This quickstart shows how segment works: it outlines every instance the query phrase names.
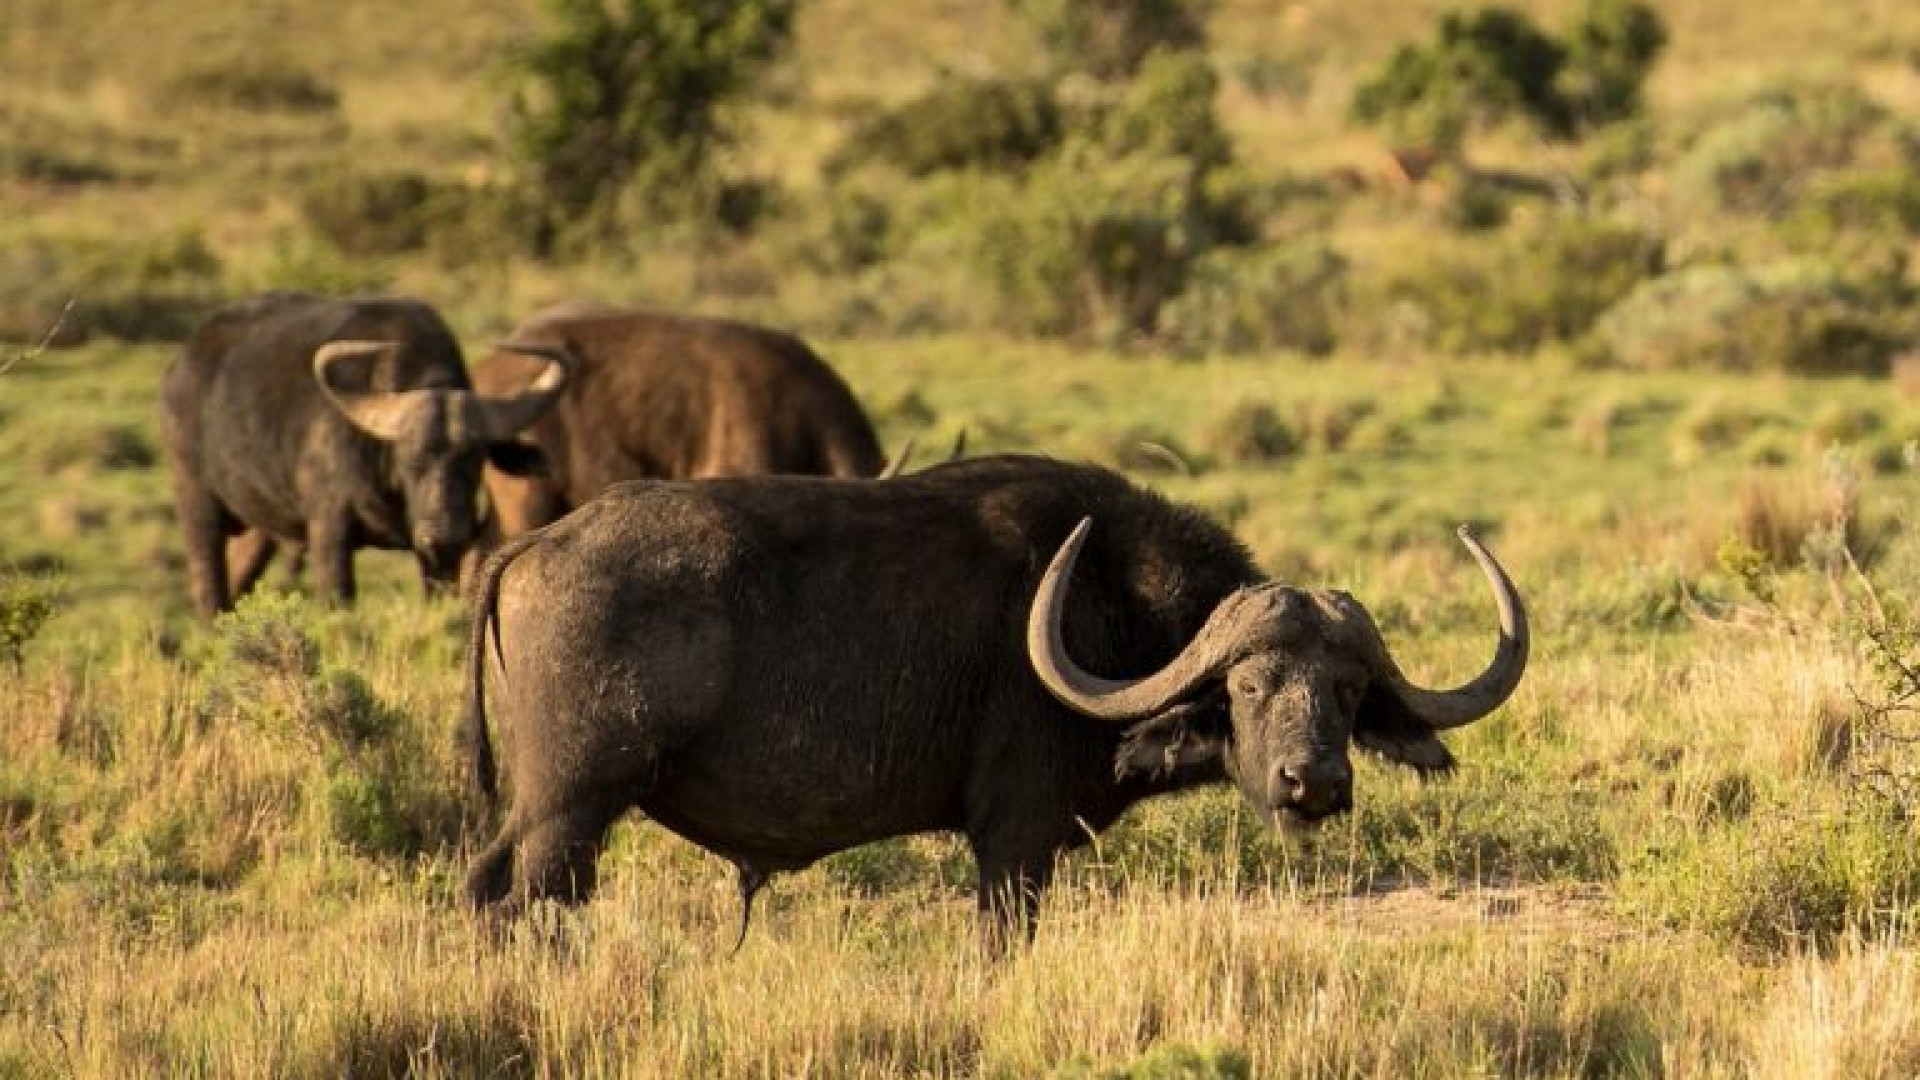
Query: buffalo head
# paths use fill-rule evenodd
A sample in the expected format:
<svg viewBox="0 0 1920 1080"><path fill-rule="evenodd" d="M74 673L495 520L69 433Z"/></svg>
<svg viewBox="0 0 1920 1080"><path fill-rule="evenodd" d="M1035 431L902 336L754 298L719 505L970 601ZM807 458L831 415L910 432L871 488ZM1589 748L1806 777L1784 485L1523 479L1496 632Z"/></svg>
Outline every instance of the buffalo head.
<svg viewBox="0 0 1920 1080"><path fill-rule="evenodd" d="M486 397L464 388L430 387L389 391L354 389L347 370L376 362L401 346L392 341L340 340L320 346L313 358L314 375L327 398L358 430L389 446L392 477L405 503L409 540L425 576L435 581L452 581L461 557L474 538L475 496L483 460L516 475L539 468L537 453L513 438L556 403L568 379L572 362L566 352L528 345L507 345L502 347L546 359L548 366L519 393L506 397Z"/></svg>
<svg viewBox="0 0 1920 1080"><path fill-rule="evenodd" d="M1449 769L1453 759L1434 734L1481 719L1500 705L1518 685L1530 651L1526 617L1518 592L1496 560L1463 525L1458 534L1491 584L1499 611L1499 640L1493 660L1480 675L1458 688L1441 692L1415 686L1399 670L1370 614L1345 592L1296 589L1270 583L1235 591L1219 603L1196 635L1163 670L1137 680L1114 681L1086 673L1066 654L1061 626L1069 578L1092 521L1085 518L1061 546L1040 582L1030 612L1027 643L1033 667L1046 688L1066 705L1090 717L1132 725L1115 766L1119 772L1156 771L1218 759L1252 805L1266 816L1312 822L1351 807L1352 770L1347 751L1351 742L1424 772Z"/></svg>

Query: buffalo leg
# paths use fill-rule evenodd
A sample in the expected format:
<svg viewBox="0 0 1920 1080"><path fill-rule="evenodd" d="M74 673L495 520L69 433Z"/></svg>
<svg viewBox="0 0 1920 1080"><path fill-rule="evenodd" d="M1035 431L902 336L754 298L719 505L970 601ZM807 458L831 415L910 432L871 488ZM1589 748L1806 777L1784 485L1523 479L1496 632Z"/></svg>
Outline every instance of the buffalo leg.
<svg viewBox="0 0 1920 1080"><path fill-rule="evenodd" d="M342 604L349 604L354 600L356 589L352 566L352 550L349 544L349 526L343 518L329 516L310 523L308 528L315 584L321 595Z"/></svg>
<svg viewBox="0 0 1920 1080"><path fill-rule="evenodd" d="M226 552L230 596L237 598L247 594L257 583L274 558L277 545L273 538L260 529L250 529L226 541Z"/></svg>
<svg viewBox="0 0 1920 1080"><path fill-rule="evenodd" d="M1036 928L1039 902L1051 879L1054 856L1052 850L1022 856L1000 851L995 847L974 842L978 870L977 901L984 943L991 954L1004 953L1018 944L1031 941Z"/></svg>
<svg viewBox="0 0 1920 1080"><path fill-rule="evenodd" d="M202 616L209 618L231 606L226 563L226 537L222 510L210 494L196 483L177 477L177 510L184 537L189 573L190 590L195 607Z"/></svg>
<svg viewBox="0 0 1920 1080"><path fill-rule="evenodd" d="M624 808L596 805L574 806L525 826L508 825L478 859L468 877L467 888L471 903L483 910L505 901L507 915L517 914L533 902L550 899L569 904L585 902L597 885L596 863L607 832Z"/></svg>

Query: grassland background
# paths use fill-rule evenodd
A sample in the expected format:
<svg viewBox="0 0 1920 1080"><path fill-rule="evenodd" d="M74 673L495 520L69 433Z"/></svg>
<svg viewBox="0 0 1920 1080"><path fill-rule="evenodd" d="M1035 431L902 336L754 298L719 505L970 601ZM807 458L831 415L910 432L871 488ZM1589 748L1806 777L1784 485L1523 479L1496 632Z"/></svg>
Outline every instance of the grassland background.
<svg viewBox="0 0 1920 1080"><path fill-rule="evenodd" d="M751 253L638 242L628 257L559 266L488 257L357 263L315 244L289 192L338 160L394 162L480 183L499 163L494 56L533 21L524 4L8 2L0 19L1 254L83 292L100 261L171 252L187 234L217 259L220 289L378 284L435 302L473 344L539 303L575 291L785 322L812 333L896 444L968 433L974 451L1031 450L1106 461L1229 522L1277 577L1351 590L1374 609L1415 677L1439 683L1474 669L1486 649L1491 612L1449 526L1479 522L1527 595L1539 639L1527 682L1502 713L1450 739L1463 769L1431 784L1363 763L1354 814L1304 838L1266 834L1226 790L1145 806L1065 868L1033 948L995 965L974 948L968 859L942 838L879 844L777 882L741 952L728 956L735 902L726 866L638 821L619 828L598 900L545 933L489 946L455 902L466 822L452 740L462 611L417 595L407 558L363 553L364 603L344 613L277 589L210 629L191 621L155 426L156 386L172 347L110 338L18 357L0 381L0 566L55 597L57 613L0 680L0 1076L1904 1077L1920 1073L1920 973L1909 927L1916 882L1905 715L1872 712L1904 686L1867 629L1903 615L1919 576L1919 403L1885 380L1587 370L1565 356L1162 356L977 335L900 338L849 333ZM805 201L854 104L905 97L946 71L988 70L1021 47L1008 16L987 3L812 1L738 152ZM1372 169L1383 147L1345 121L1345 95L1368 66L1425 29L1443 4L1219 2L1211 21L1223 113L1252 169ZM1846 77L1904 116L1920 105L1920 12L1889 2L1753 5L1692 0L1659 4L1673 40L1650 89L1655 115L1676 118L1783 77ZM191 109L167 92L181 69L252 50L293 56L340 91L339 109L315 116ZM1341 221L1343 245L1378 258L1418 239L1417 192ZM1546 170L1565 151L1498 134L1475 151L1487 163ZM1248 455L1249 410L1263 408L1291 435L1286 452ZM1255 62L1303 71L1299 93L1255 93ZM1572 5L1528 4L1549 22Z"/></svg>

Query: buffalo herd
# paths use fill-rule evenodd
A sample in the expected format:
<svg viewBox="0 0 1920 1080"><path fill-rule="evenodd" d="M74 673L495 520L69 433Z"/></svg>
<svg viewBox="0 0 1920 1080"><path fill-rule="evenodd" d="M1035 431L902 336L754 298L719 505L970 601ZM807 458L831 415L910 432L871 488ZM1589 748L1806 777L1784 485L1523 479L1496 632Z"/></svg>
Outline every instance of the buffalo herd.
<svg viewBox="0 0 1920 1080"><path fill-rule="evenodd" d="M956 460L906 476L885 462L872 426L847 384L799 338L754 325L573 301L537 312L469 370L446 322L418 300L273 293L224 307L197 329L163 379L163 425L195 608L212 617L253 584L278 550L309 565L318 591L342 603L354 598L353 552L361 546L411 550L429 586L466 577L471 605L463 739L475 786L496 813L498 830L468 871L467 896L488 917L512 916L538 901L586 899L607 829L632 808L737 867L745 912L769 876L881 838L936 831L962 835L976 857L982 926L996 939L1028 932L1059 853L1081 846L1143 798L1228 781L1267 820L1313 822L1351 807L1353 746L1427 774L1453 765L1439 733L1491 714L1514 692L1527 663L1530 633L1517 587L1464 527L1459 536L1488 581L1499 616L1495 652L1480 675L1452 690L1423 689L1404 677L1368 610L1350 595L1266 581L1245 548L1217 523L1098 466L1009 454Z"/></svg>

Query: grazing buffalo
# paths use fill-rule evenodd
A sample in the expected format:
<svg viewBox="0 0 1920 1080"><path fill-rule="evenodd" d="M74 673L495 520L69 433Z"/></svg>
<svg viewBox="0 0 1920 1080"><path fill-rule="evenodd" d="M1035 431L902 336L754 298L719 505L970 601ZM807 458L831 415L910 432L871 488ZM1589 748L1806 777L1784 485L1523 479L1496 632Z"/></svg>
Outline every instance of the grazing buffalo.
<svg viewBox="0 0 1920 1080"><path fill-rule="evenodd" d="M744 323L626 309L593 302L571 302L544 309L517 327L510 340L567 351L573 357L571 382L556 407L521 436L540 450L548 465L544 476L519 476L487 468L485 482L500 536L511 537L554 520L616 482L642 478L672 479L780 474L874 477L885 464L872 427L849 388L819 356L792 335ZM503 348L474 366L474 381L482 391L502 392L527 381L529 359Z"/></svg>
<svg viewBox="0 0 1920 1080"><path fill-rule="evenodd" d="M455 338L432 308L414 300L390 298L336 299L279 292L224 307L196 330L163 380L163 426L186 545L194 604L204 616L227 608L264 570L277 545L310 552L320 590L343 601L353 598L352 551L364 546L413 550L428 581L451 580L476 531L475 504L482 460L525 470L535 456L512 438L549 408L567 382L564 361L548 355L540 372L513 392L489 398L473 392ZM237 557L229 576L228 538Z"/></svg>
<svg viewBox="0 0 1920 1080"><path fill-rule="evenodd" d="M792 477L624 484L554 525L509 543L486 565L474 592L467 733L480 790L496 792L484 697L491 682L508 802L497 836L475 862L466 885L476 906L509 913L536 899L582 900L594 886L596 857L608 826L631 807L738 866L747 901L765 877L880 838L942 829L964 834L978 860L978 899L991 931L1014 930L1048 882L1054 861L1145 797L1230 778L1262 816L1316 820L1351 806L1350 743L1426 773L1453 765L1436 733L1484 718L1513 692L1527 663L1529 635L1519 594L1502 569L1464 528L1460 536L1490 582L1499 611L1499 646L1485 671L1452 691L1421 689L1403 676L1367 610L1347 594L1266 583L1243 547L1220 526L1098 467L1025 457L991 457L944 465L879 484Z"/></svg>

